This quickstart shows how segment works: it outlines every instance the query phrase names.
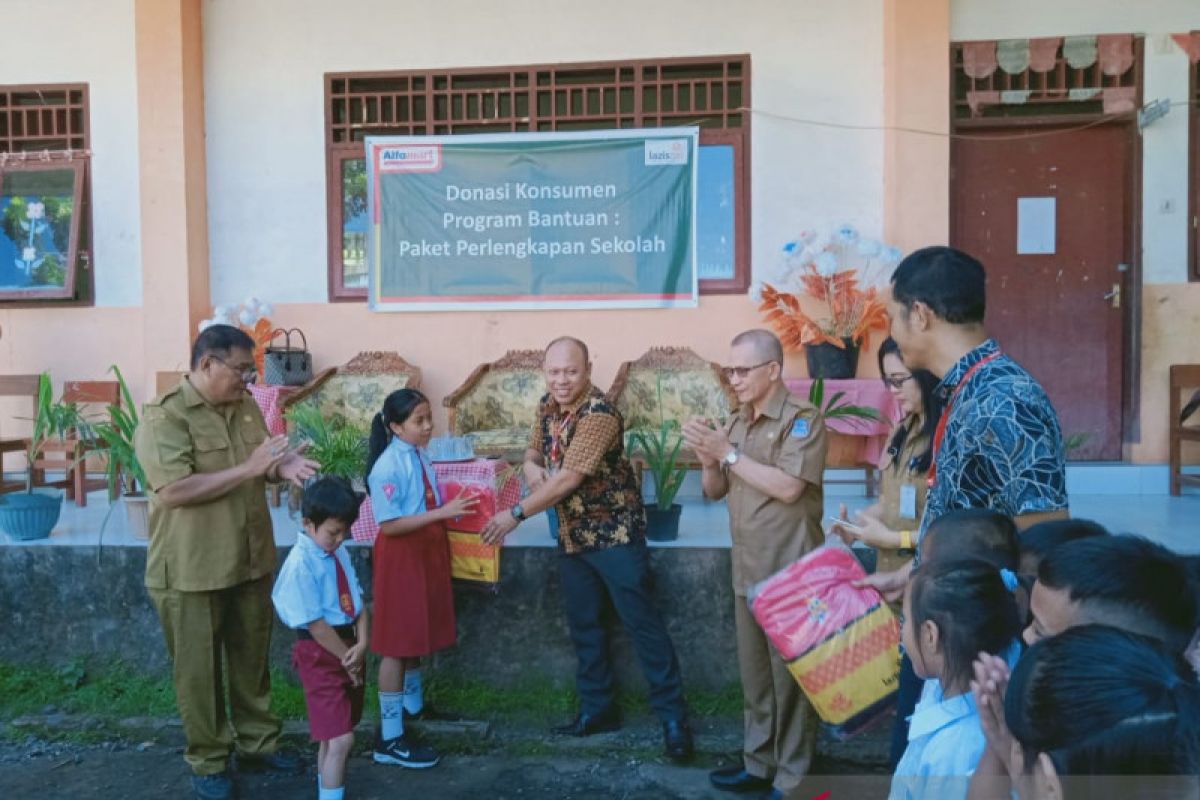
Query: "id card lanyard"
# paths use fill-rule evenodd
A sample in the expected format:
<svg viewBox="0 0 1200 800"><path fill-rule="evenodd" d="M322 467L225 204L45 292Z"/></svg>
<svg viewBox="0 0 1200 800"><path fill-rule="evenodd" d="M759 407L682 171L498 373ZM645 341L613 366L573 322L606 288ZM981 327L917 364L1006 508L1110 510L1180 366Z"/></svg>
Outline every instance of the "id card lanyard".
<svg viewBox="0 0 1200 800"><path fill-rule="evenodd" d="M928 486L931 490L936 485L937 463L949 418L958 396L969 382L982 367L1000 356L1002 352L996 351L978 362L967 371L959 382L947 403L936 428L933 443L933 454L928 474Z"/></svg>

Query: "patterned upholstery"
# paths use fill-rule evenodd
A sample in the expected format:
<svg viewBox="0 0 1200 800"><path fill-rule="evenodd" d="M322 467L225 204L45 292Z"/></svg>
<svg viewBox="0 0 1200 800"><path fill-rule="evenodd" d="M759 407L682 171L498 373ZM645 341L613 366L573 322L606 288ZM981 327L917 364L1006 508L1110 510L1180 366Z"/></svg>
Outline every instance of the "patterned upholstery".
<svg viewBox="0 0 1200 800"><path fill-rule="evenodd" d="M705 361L688 348L654 347L636 361L623 363L607 395L623 415L627 431L646 430L657 434L663 422L680 424L693 416L708 417L719 425L727 419L736 403L736 397L717 364ZM681 452L680 460L690 464L697 461L693 454Z"/></svg>
<svg viewBox="0 0 1200 800"><path fill-rule="evenodd" d="M304 400L315 401L326 420L331 421L340 417L353 426L367 431L375 414L379 412L386 397L392 392L405 387L420 388L420 371L395 353L381 352L362 352L344 366L320 374L305 387L284 400L284 410Z"/></svg>
<svg viewBox="0 0 1200 800"><path fill-rule="evenodd" d="M498 361L478 366L461 386L444 399L444 405L448 408L451 433L456 436L470 435L475 453L482 456L497 456L514 460L521 459L528 445L540 398L546 391L541 366L543 355L540 350L511 351Z"/></svg>

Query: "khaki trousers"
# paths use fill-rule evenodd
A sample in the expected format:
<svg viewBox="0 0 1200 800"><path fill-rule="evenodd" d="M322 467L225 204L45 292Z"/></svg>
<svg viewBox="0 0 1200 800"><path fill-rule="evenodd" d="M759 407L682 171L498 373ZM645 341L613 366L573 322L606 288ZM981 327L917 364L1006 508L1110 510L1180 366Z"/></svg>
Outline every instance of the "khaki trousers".
<svg viewBox="0 0 1200 800"><path fill-rule="evenodd" d="M785 795L800 784L809 770L815 747L818 721L814 709L750 612L745 596L735 595L735 625L738 659L743 690L744 722L744 767L748 774L773 779L773 786Z"/></svg>
<svg viewBox="0 0 1200 800"><path fill-rule="evenodd" d="M220 590L202 592L147 589L159 615L173 667L174 688L187 742L185 759L196 775L207 775L225 771L232 748L245 755L265 755L275 751L282 724L270 710L269 650L273 618L271 598L272 575ZM228 691L228 715L226 709L226 687Z"/></svg>

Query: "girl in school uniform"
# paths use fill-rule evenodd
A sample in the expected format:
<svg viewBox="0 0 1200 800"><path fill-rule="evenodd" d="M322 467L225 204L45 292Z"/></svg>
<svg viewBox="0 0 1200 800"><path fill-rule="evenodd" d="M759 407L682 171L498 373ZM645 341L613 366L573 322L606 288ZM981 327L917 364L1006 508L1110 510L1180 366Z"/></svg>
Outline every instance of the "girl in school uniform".
<svg viewBox="0 0 1200 800"><path fill-rule="evenodd" d="M970 779L987 745L970 684L974 676L974 661L981 652L1015 659L1021 627L1014 595L1016 575L984 561L926 562L914 572L903 597L902 640L917 676L926 680L909 727L908 744L894 774L889 800L915 800L934 797L946 800L967 797Z"/></svg>
<svg viewBox="0 0 1200 800"><path fill-rule="evenodd" d="M372 422L367 467L367 485L379 531L374 547L374 619L370 648L381 658L378 679L382 729L374 751L375 762L415 768L434 767L440 759L435 751L404 734L404 715L420 716L424 705L419 666L421 657L454 645L456 638L449 551L445 521L472 511L477 500L463 494L443 506L432 467L425 450L433 431L431 405L422 392L407 388L391 393Z"/></svg>

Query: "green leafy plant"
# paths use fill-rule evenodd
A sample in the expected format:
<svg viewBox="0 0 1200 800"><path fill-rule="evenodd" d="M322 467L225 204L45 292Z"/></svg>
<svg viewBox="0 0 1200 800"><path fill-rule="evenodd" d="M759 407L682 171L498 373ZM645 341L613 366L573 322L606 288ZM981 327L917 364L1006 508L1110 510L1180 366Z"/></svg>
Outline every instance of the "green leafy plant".
<svg viewBox="0 0 1200 800"><path fill-rule="evenodd" d="M845 392L836 392L826 400L825 396L824 378L816 378L810 386L808 401L817 408L823 418L828 419L848 419L852 424L861 425L869 421L878 421L882 419L880 413L875 408L851 404L845 400Z"/></svg>
<svg viewBox="0 0 1200 800"><path fill-rule="evenodd" d="M108 370L116 375L119 385L122 404L108 406L109 420L95 425L95 434L105 445L102 451L106 457L106 473L109 495L113 498L119 491L127 495L136 495L144 491L146 484L145 474L134 447L134 436L140 421L139 413L126 382L118 366L114 364Z"/></svg>
<svg viewBox="0 0 1200 800"><path fill-rule="evenodd" d="M677 465L678 455L682 447L683 442L677 421L663 421L657 431L653 431L645 429L632 431L630 435L634 451L645 459L655 486L656 505L661 511L669 510L682 484L687 472L687 468Z"/></svg>
<svg viewBox="0 0 1200 800"><path fill-rule="evenodd" d="M286 413L285 417L294 427L297 437L308 444L305 455L319 463L323 474L340 476L352 481L362 481L366 467L367 451L367 433L339 416L326 420L315 402L301 402Z"/></svg>
<svg viewBox="0 0 1200 800"><path fill-rule="evenodd" d="M77 404L54 400L50 373L44 372L40 375L32 428L27 455L29 466L26 477L26 491L32 493L33 485L34 462L41 458L48 442L53 439L64 440L70 435L90 443L96 439L96 429L86 415L82 413Z"/></svg>

